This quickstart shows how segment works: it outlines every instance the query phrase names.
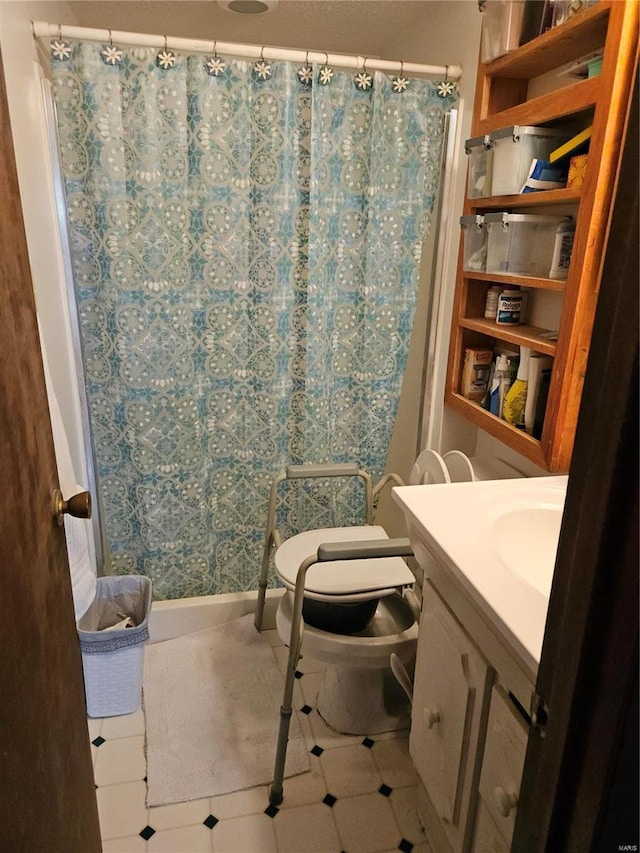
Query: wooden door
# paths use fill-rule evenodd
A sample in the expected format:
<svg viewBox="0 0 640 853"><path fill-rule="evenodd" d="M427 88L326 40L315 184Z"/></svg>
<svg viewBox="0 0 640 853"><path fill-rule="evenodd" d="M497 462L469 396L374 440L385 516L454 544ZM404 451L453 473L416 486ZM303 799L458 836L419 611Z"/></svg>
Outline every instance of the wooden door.
<svg viewBox="0 0 640 853"><path fill-rule="evenodd" d="M48 851L63 853L90 853L101 850L101 846L87 723L80 652L76 633L70 580L63 530L52 518L52 493L58 482L45 386L2 67L0 62L0 327L0 612L0 849L20 853Z"/></svg>

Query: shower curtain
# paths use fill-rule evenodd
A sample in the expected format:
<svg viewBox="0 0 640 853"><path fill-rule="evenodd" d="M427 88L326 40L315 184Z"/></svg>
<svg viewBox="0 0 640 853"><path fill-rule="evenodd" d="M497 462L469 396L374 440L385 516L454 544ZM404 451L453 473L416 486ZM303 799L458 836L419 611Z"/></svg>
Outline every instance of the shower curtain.
<svg viewBox="0 0 640 853"><path fill-rule="evenodd" d="M171 55L168 63L151 48L116 49L91 42L74 42L52 60L53 90L91 429L111 567L116 572L150 575L157 599L256 589L271 478L288 463L356 461L380 477L395 417L413 319L420 253L437 190L444 115L456 99L450 87L413 79L405 91L394 92L391 79L376 73L371 90L357 90L352 74L336 71L323 86L314 67L311 86L290 62L272 62L269 75L258 75L252 63L227 59L214 65L201 55ZM325 482L297 483L279 508L283 531L361 521L351 483Z"/></svg>

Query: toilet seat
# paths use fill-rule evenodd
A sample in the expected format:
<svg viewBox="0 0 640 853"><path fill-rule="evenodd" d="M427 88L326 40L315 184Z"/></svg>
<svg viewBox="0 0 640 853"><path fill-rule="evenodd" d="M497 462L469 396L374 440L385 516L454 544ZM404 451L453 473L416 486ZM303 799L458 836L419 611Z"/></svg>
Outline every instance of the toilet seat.
<svg viewBox="0 0 640 853"><path fill-rule="evenodd" d="M442 456L435 451L428 449L422 451L414 463L410 476L409 483L413 485L442 484L451 482L448 470Z"/></svg>
<svg viewBox="0 0 640 853"><path fill-rule="evenodd" d="M472 462L462 451L456 450L451 450L443 455L442 459L448 471L451 482L472 482L477 480Z"/></svg>
<svg viewBox="0 0 640 853"><path fill-rule="evenodd" d="M372 559L333 561L311 566L306 575L304 597L334 603L361 601L383 597L395 592L397 588L413 584L415 577L403 559L398 557ZM322 544L383 539L389 538L382 527L375 525L364 525L355 527L315 529L295 535L281 544L275 552L274 563L277 575L288 590L294 591L298 569L304 560L316 553Z"/></svg>

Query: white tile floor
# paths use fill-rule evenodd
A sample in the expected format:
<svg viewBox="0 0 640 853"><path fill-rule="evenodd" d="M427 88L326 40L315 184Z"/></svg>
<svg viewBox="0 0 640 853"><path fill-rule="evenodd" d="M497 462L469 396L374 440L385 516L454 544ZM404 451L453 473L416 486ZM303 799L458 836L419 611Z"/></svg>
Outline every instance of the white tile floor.
<svg viewBox="0 0 640 853"><path fill-rule="evenodd" d="M369 738L342 736L328 728L314 709L324 665L307 658L300 661L301 678L295 683L294 704L310 752L311 772L284 781L284 802L278 810L268 809L268 786L187 803L151 808L146 808L146 765L144 749L145 720L142 710L128 716L89 720L98 804L104 853L244 853L384 853L397 850L431 853L415 812L417 778L409 756L407 733L376 735ZM274 631L265 631L281 670L285 667L287 651ZM279 720L274 719L274 745Z"/></svg>

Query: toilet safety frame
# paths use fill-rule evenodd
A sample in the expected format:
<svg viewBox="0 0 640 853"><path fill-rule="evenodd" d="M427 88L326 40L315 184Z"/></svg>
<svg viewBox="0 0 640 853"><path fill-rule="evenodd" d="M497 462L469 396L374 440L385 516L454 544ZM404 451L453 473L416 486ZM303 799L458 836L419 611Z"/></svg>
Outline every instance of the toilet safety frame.
<svg viewBox="0 0 640 853"><path fill-rule="evenodd" d="M292 699L297 667L301 654L304 626L302 612L307 571L313 565L337 561L413 556L413 550L408 538L394 538L323 544L318 548L317 553L304 559L297 571L292 612L287 669L282 703L273 778L268 801L277 806L283 802L283 782L292 707ZM357 476L364 480L365 490L366 524L372 524L376 497L387 484L406 485L398 475L391 473L386 475L373 487L370 475L356 464L339 463L318 465L292 465L276 476L272 483L268 510L262 566L254 625L259 632L262 628L269 564L272 547L279 547L284 540L275 526L275 520L278 490L281 483L291 479L340 477Z"/></svg>

